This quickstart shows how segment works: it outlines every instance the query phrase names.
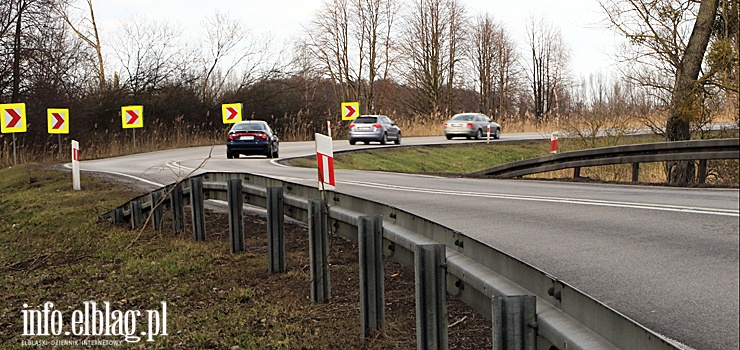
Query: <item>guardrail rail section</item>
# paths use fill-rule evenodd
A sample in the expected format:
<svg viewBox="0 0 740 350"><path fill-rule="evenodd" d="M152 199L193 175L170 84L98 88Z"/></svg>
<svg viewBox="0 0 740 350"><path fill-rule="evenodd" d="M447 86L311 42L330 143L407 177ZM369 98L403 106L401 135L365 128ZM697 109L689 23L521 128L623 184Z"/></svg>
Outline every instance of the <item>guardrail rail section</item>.
<svg viewBox="0 0 740 350"><path fill-rule="evenodd" d="M326 215L316 225L309 225L309 234L318 236L315 249L320 249L322 233L310 231L331 229L336 234L359 244L361 279L367 282L360 286L361 306L360 334L384 328L384 309L382 257L391 258L415 271L417 303L417 348L422 349L447 349L447 318L445 295L450 293L492 321L493 349L638 349L649 350L678 349L677 345L553 276L505 253L447 227L392 206L333 191L320 192L317 188L254 174L212 172L198 175L133 199L100 217L119 224L128 223L133 227L140 227L151 212L155 228L162 226L162 210L172 210L172 225L176 234L183 231L183 207L190 204L195 240L204 240L207 236L207 226L202 217L204 199L230 202L230 216L240 215L243 205L265 208L272 224L268 224L269 263L273 272L284 272L284 247L280 244L283 215L308 224L310 211ZM317 273L327 273L322 280L328 284L311 286L312 293L318 293L315 302L329 297L328 272L321 266L313 266ZM243 249L238 219L230 218L232 253ZM318 200L326 210L310 209ZM324 261L312 259L312 264L324 265Z"/></svg>
<svg viewBox="0 0 740 350"><path fill-rule="evenodd" d="M698 177L699 183L705 183L707 172L707 160L722 159L740 159L740 142L738 138L728 139L699 140L642 144L599 148L567 152L513 162L474 172L469 175L476 176L486 176L500 178L512 178L545 172L574 168L574 178L580 177L580 167L586 167L619 164L632 164L632 181L636 183L639 179L639 163L654 162L699 160Z"/></svg>

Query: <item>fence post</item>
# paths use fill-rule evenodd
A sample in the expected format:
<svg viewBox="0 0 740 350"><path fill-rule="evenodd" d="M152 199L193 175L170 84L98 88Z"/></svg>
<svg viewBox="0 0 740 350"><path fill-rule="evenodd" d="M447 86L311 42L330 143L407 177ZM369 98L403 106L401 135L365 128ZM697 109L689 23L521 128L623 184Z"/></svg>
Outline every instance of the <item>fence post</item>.
<svg viewBox="0 0 740 350"><path fill-rule="evenodd" d="M309 199L308 204L308 213L310 266L311 288L311 298L313 302L327 302L330 298L330 281L328 257L328 229L323 200L317 199Z"/></svg>
<svg viewBox="0 0 740 350"><path fill-rule="evenodd" d="M132 228L135 229L141 227L143 224L143 218L142 207L140 199L135 199L130 202L131 216L131 220Z"/></svg>
<svg viewBox="0 0 740 350"><path fill-rule="evenodd" d="M361 330L361 336L363 340L373 331L381 331L385 328L384 311L385 302L384 293L384 275L382 245L382 218L378 216L359 216L358 231L359 271Z"/></svg>
<svg viewBox="0 0 740 350"><path fill-rule="evenodd" d="M282 187L269 187L267 190L267 207L268 245L268 264L270 273L281 273L286 271L285 262L284 216L284 200Z"/></svg>
<svg viewBox="0 0 740 350"><path fill-rule="evenodd" d="M242 184L241 179L228 179L227 191L229 210L230 249L232 254L244 251L244 242L243 217L243 203Z"/></svg>
<svg viewBox="0 0 740 350"><path fill-rule="evenodd" d="M698 183L703 185L706 181L707 175L707 160L703 159L698 161L698 167L697 171Z"/></svg>
<svg viewBox="0 0 740 350"><path fill-rule="evenodd" d="M119 207L113 210L113 220L114 224L118 225L123 223L124 217L123 208Z"/></svg>
<svg viewBox="0 0 740 350"><path fill-rule="evenodd" d="M163 208L160 202L162 196L159 191L155 191L151 193L152 218L154 230L161 231L163 212Z"/></svg>
<svg viewBox="0 0 740 350"><path fill-rule="evenodd" d="M492 330L493 350L536 350L536 297L533 295L523 295L521 296L496 296L492 298Z"/></svg>
<svg viewBox="0 0 740 350"><path fill-rule="evenodd" d="M448 349L446 290L446 273L443 266L446 262L445 257L445 246L440 244L417 245L414 258L416 294L417 349Z"/></svg>
<svg viewBox="0 0 740 350"><path fill-rule="evenodd" d="M183 195L182 186L179 182L171 189L170 196L170 201L172 209L172 214L173 230L175 234L180 234L184 228L184 212Z"/></svg>
<svg viewBox="0 0 740 350"><path fill-rule="evenodd" d="M190 201L192 216L192 220L194 237L196 241L205 241L206 239L204 216L204 203L202 179L198 177L190 178Z"/></svg>
<svg viewBox="0 0 740 350"><path fill-rule="evenodd" d="M632 163L632 182L637 182L639 181L639 177L640 163L638 162L634 162L636 163Z"/></svg>
<svg viewBox="0 0 740 350"><path fill-rule="evenodd" d="M574 167L574 173L573 178L576 179L580 178L581 177L580 174L581 168L579 167Z"/></svg>

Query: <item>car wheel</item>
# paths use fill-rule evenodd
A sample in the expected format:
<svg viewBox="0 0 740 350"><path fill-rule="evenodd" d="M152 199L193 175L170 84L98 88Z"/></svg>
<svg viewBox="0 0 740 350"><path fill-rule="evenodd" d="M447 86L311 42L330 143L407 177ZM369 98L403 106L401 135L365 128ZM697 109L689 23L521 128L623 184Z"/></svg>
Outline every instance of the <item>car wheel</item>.
<svg viewBox="0 0 740 350"><path fill-rule="evenodd" d="M227 159L233 159L234 157L233 153L228 151L227 150L226 155Z"/></svg>
<svg viewBox="0 0 740 350"><path fill-rule="evenodd" d="M396 145L400 145L401 143L401 139L402 137L400 132L399 132L394 142Z"/></svg>
<svg viewBox="0 0 740 350"><path fill-rule="evenodd" d="M356 144L356 140L354 140L350 139L349 142L350 145L354 145Z"/></svg>
<svg viewBox="0 0 740 350"><path fill-rule="evenodd" d="M450 140L454 137L450 135L445 135L447 140Z"/></svg>
<svg viewBox="0 0 740 350"><path fill-rule="evenodd" d="M385 132L380 140L380 144L383 145L387 144L387 135Z"/></svg>
<svg viewBox="0 0 740 350"><path fill-rule="evenodd" d="M478 129L475 135L475 139L478 140L480 140L482 137L482 130L480 129Z"/></svg>
<svg viewBox="0 0 740 350"><path fill-rule="evenodd" d="M500 129L501 128L497 128L495 133L494 135L494 139L499 139L501 134Z"/></svg>
<svg viewBox="0 0 740 350"><path fill-rule="evenodd" d="M369 141L363 141L364 144L367 145L369 144Z"/></svg>

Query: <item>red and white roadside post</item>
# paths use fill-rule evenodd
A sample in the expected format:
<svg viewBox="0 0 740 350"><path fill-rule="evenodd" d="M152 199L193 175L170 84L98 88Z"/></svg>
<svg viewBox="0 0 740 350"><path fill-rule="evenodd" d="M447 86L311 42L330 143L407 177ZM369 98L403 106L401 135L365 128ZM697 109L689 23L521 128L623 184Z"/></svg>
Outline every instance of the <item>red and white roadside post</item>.
<svg viewBox="0 0 740 350"><path fill-rule="evenodd" d="M550 149L550 153L553 154L557 154L559 150L558 132L554 132L551 134Z"/></svg>
<svg viewBox="0 0 740 350"><path fill-rule="evenodd" d="M75 140L71 141L72 148L71 153L72 151L72 166L73 190L81 190L80 183L80 168L79 164L80 158L79 142Z"/></svg>
<svg viewBox="0 0 740 350"><path fill-rule="evenodd" d="M331 190L335 189L334 164L333 153L332 138L322 134L316 133L315 135L316 149L316 154L318 166L318 186L319 190Z"/></svg>
<svg viewBox="0 0 740 350"><path fill-rule="evenodd" d="M491 128L490 125L491 124L487 125L487 138L486 136L487 143L490 143L490 132Z"/></svg>

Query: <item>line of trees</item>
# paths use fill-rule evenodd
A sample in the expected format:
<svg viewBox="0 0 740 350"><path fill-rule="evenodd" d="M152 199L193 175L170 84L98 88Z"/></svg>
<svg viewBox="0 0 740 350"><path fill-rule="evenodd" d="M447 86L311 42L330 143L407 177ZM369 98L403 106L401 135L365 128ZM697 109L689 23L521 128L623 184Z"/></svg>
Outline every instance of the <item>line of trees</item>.
<svg viewBox="0 0 740 350"><path fill-rule="evenodd" d="M0 103L27 102L30 124L42 124L47 107L70 107L75 138L83 138L120 133L120 106L131 103L145 104L147 120L156 119L162 125L186 124L200 128L220 129L220 104L243 101L245 116L271 121L286 138L301 139L321 130L326 119L338 119L340 101L359 101L363 113L385 113L396 119L436 123L458 111L480 111L502 122L525 120L536 124L604 109L606 105L618 106L624 115L651 115L662 109L669 111L662 124L669 140L686 138L689 124L708 120L721 109L737 115L738 69L738 0L599 0L610 26L629 40L624 49L618 50L621 71L608 76L574 77L569 69L570 51L558 28L545 19L532 17L525 24L525 44L518 47L512 33L492 14L471 14L462 0L327 0L291 43L276 44L274 39L253 31L226 13L214 12L202 22L198 37L184 38L177 24L140 17L123 22L117 32L108 33L96 23L94 0L7 0L0 3ZM22 137L27 144L43 144L49 139L41 125ZM1 135L0 148L7 144L7 138ZM691 181L679 176L675 181Z"/></svg>

